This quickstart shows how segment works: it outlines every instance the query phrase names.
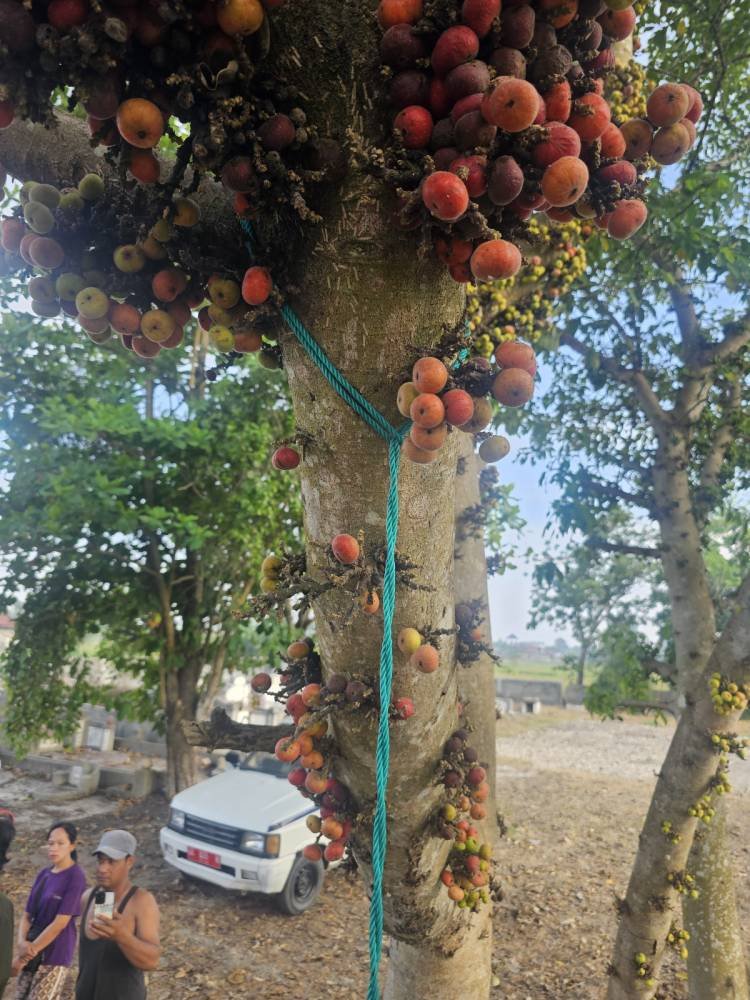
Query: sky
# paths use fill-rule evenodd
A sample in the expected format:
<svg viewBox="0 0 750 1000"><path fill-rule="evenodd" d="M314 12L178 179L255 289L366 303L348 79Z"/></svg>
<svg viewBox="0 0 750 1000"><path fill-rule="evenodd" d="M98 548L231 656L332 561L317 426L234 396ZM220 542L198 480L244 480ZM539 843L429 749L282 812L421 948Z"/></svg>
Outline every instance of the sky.
<svg viewBox="0 0 750 1000"><path fill-rule="evenodd" d="M504 639L512 634L522 641L551 643L559 636L571 642L572 634L543 624L533 631L527 628L531 603L531 573L534 563L520 556L516 561L519 568L490 578L489 586L490 615L493 639ZM522 439L512 440L512 452L498 465L502 483L512 483L516 500L527 523L517 546L523 553L529 547L540 553L544 546L543 531L551 503L558 491L553 485L546 483L541 487L538 481L543 467L538 465L522 464L515 459L523 443Z"/></svg>
<svg viewBox="0 0 750 1000"><path fill-rule="evenodd" d="M532 583L531 576L535 559L522 556L529 547L541 556L545 546L544 529L552 502L559 494L559 489L552 483L538 484L544 468L543 464L521 463L517 457L525 448L528 440L522 435L508 435L511 443L511 452L497 466L501 483L513 485L514 496L526 525L522 533L511 539L520 553L516 561L518 568L489 579L490 618L493 640L504 639L513 634L519 640L551 644L558 636L569 642L574 641L572 633L543 623L533 631L527 627L530 612ZM547 389L551 378L549 366L543 358L540 364L534 393L539 396Z"/></svg>

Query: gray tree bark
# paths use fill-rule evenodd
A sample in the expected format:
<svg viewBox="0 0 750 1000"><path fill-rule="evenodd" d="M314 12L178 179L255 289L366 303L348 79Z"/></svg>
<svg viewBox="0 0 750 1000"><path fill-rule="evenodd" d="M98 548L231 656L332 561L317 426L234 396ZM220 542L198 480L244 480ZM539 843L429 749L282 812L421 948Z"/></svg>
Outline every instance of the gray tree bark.
<svg viewBox="0 0 750 1000"><path fill-rule="evenodd" d="M639 847L621 914L608 991L608 1000L632 1000L636 997L652 999L657 985L645 987L645 983L657 977L663 960L666 937L672 922L679 923L679 896L668 876L685 873L698 821L688 812L706 791L717 767L718 759L709 736L714 731L731 732L741 714L737 710L717 717L708 694L710 676L715 671L732 678L737 685L750 683L750 580L748 576L737 594L730 619L716 645L704 671L691 678L688 703L681 717L659 776L639 842ZM634 955L645 954L649 968L649 978L639 977ZM741 941L741 935L731 928L728 932L734 941ZM661 825L666 822L671 824L670 834L666 836ZM734 972L739 983L745 969L741 967Z"/></svg>
<svg viewBox="0 0 750 1000"><path fill-rule="evenodd" d="M480 503L479 474L482 464L474 450L474 441L471 435L461 433L458 437L458 471L455 496L456 530L454 575L456 604L478 602L482 620L482 641L491 647L492 640L487 582L487 565L482 531L472 532L462 526L462 513ZM477 661L465 668L459 667L459 696L464 706L464 718L472 733L472 745L477 749L481 761L487 772L490 794L487 804L488 817L483 828L487 840L494 843L497 837L495 663L487 653L482 653Z"/></svg>
<svg viewBox="0 0 750 1000"><path fill-rule="evenodd" d="M392 967L386 983L385 997L443 1000L461 990L468 974L474 979L474 997L489 994L489 937L481 937L485 917L464 918L447 897L438 877L450 845L425 833L443 798L435 773L444 742L457 725L457 671L452 636L440 641L440 666L434 674L421 675L397 652L394 664L394 694L414 698L416 716L392 726L391 769L388 796L389 843L386 864L384 901ZM458 322L463 298L432 263L420 263L409 240L395 230L383 207L382 193L356 182L337 201L323 223L328 240L306 259L305 297L294 305L329 357L349 379L392 423L399 424L394 390L414 359L414 345L427 348L440 337L440 321ZM294 339L284 338L285 363L299 429L312 437L301 470L309 573L320 573L329 564L325 546L336 533L364 534L365 552L384 545L388 472L386 445L331 389ZM394 627L453 628L453 542L456 433L431 466L402 465L400 485L401 522L398 538L398 555L417 566L416 577L430 587L425 591L398 584ZM336 587L314 602L318 644L326 678L332 671L376 678L383 620L357 612L351 624L352 597ZM334 717L332 728L340 750L337 771L366 812L374 798L375 713ZM367 886L371 880L369 836L358 834L353 844ZM436 970L414 980L412 970L416 967Z"/></svg>
<svg viewBox="0 0 750 1000"><path fill-rule="evenodd" d="M742 929L738 916L735 886L736 874L727 842L727 803L723 798L710 825L696 834L688 863L701 893L698 899L687 898L683 905L685 924L691 936L688 946L688 979L690 1000L702 1000L707 997L717 1000L749 1000L750 992L742 942Z"/></svg>

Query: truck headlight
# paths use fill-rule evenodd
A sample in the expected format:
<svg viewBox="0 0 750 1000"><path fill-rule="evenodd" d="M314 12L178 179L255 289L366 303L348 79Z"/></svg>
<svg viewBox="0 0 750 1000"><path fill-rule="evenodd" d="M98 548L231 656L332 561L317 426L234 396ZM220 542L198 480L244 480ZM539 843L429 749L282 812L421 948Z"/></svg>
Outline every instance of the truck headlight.
<svg viewBox="0 0 750 1000"><path fill-rule="evenodd" d="M265 849L265 838L263 834L250 832L244 832L240 844L240 849L244 852L255 854L263 854Z"/></svg>
<svg viewBox="0 0 750 1000"><path fill-rule="evenodd" d="M280 835L276 834L265 834L250 832L244 832L240 844L240 850L244 852L269 857L278 857L280 849Z"/></svg>
<svg viewBox="0 0 750 1000"><path fill-rule="evenodd" d="M168 826L174 830L180 832L184 830L185 826L185 815L184 811L172 808L170 808L169 819Z"/></svg>

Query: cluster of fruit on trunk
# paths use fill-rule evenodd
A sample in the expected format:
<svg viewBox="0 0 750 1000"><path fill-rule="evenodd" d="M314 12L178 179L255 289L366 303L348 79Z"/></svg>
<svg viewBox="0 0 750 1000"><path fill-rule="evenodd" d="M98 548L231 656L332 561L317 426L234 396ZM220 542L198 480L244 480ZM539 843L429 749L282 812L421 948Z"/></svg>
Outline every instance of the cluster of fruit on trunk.
<svg viewBox="0 0 750 1000"><path fill-rule="evenodd" d="M381 60L391 75L389 93L395 113L393 155L417 170L402 170L401 199L403 224L410 227L433 221L437 253L457 282L490 281L513 277L524 263L521 248L528 233L524 224L536 211L556 221L587 218L619 240L633 235L647 219L643 175L652 163L674 164L696 140L695 124L702 110L701 96L687 84L662 83L649 97L647 117L616 123L604 91L604 78L615 66L614 44L631 36L637 22L634 8L621 0L504 0L474 0L445 4L440 15L425 12L421 0L380 0Z"/></svg>

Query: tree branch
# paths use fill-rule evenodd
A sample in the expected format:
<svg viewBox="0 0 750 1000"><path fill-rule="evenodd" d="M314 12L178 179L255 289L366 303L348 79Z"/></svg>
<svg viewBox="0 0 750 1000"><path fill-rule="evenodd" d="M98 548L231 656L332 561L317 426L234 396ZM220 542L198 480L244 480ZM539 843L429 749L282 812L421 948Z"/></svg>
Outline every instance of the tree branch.
<svg viewBox="0 0 750 1000"><path fill-rule="evenodd" d="M660 547L645 547L610 541L601 537L591 536L590 541L592 546L603 551L640 556L646 558L660 558L662 553Z"/></svg>
<svg viewBox="0 0 750 1000"><path fill-rule="evenodd" d="M634 493L627 490L614 483L601 481L582 471L580 479L587 490L600 496L621 501L626 504L637 506L650 511L653 509L653 501L644 493Z"/></svg>
<svg viewBox="0 0 750 1000"><path fill-rule="evenodd" d="M679 718L680 712L679 708L675 705L667 703L633 700L624 700L617 703L614 707L614 712L620 709L642 711L645 713L652 711L656 713L670 713L675 719Z"/></svg>
<svg viewBox="0 0 750 1000"><path fill-rule="evenodd" d="M650 383L642 371L623 367L612 358L597 352L600 360L600 367L616 381L632 387L642 410L646 415L657 433L663 432L671 426L672 420L671 415L663 409ZM572 334L566 332L561 335L560 342L574 350L585 359L589 352L588 348Z"/></svg>
<svg viewBox="0 0 750 1000"><path fill-rule="evenodd" d="M63 183L75 184L88 172L100 173L111 188L122 187L123 181L98 150L93 149L86 124L68 113L56 112L58 127L50 128L18 118L9 128L0 131L0 161L9 174L22 180L32 180L59 185ZM190 196L200 205L201 219L193 231L206 258L217 256L231 268L236 262L238 269L245 261L244 235L223 185L204 176L197 189ZM161 157L164 175L172 162ZM190 184L191 174L188 170L185 179ZM125 185L129 190L134 185L126 180ZM155 188L154 196L159 197Z"/></svg>
<svg viewBox="0 0 750 1000"><path fill-rule="evenodd" d="M750 317L746 317L742 323L731 327L724 339L715 344L702 349L697 358L699 365L707 367L734 355L745 346L750 344Z"/></svg>
<svg viewBox="0 0 750 1000"><path fill-rule="evenodd" d="M677 668L675 664L657 660L653 658L641 659L641 665L646 672L656 674L664 680L669 682L676 681L678 673Z"/></svg>
<svg viewBox="0 0 750 1000"><path fill-rule="evenodd" d="M669 293L682 339L686 360L692 356L699 342L701 327L695 309L695 305L685 280L684 272L679 269L675 271L669 274L670 278Z"/></svg>
<svg viewBox="0 0 750 1000"><path fill-rule="evenodd" d="M273 752L276 743L279 739L293 735L295 730L292 724L271 726L236 723L230 718L224 709L217 708L212 711L209 722L183 721L182 727L185 738L189 744L213 749L218 748L245 751L256 751Z"/></svg>
<svg viewBox="0 0 750 1000"><path fill-rule="evenodd" d="M734 441L736 428L735 419L741 408L742 400L741 384L739 379L730 383L723 407L723 416L718 426L700 471L698 487L695 498L696 515L702 523L710 509L720 483L720 475L728 451Z"/></svg>

